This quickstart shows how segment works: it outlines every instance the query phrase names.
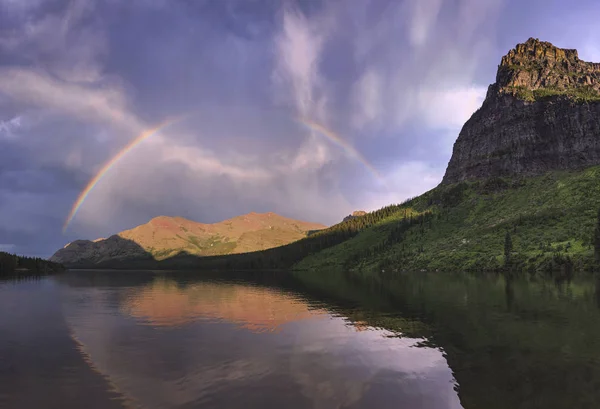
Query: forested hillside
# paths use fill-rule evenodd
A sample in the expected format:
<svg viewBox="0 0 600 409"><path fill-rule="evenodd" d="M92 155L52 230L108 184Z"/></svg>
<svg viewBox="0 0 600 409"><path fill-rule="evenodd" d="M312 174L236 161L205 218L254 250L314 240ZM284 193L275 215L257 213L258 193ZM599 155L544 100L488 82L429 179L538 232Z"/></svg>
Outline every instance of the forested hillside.
<svg viewBox="0 0 600 409"><path fill-rule="evenodd" d="M595 246L600 257L600 230L596 231L600 201L600 166L580 171L558 171L531 178L495 178L440 186L416 198L347 220L290 244L262 251L224 256L202 257L181 253L174 257L159 261L148 259L116 264L102 263L99 267L140 268L245 269L271 269L371 271L390 270L504 270L536 272L590 270L595 266Z"/></svg>
<svg viewBox="0 0 600 409"><path fill-rule="evenodd" d="M0 276L9 276L18 273L52 274L64 270L64 267L60 264L56 263L40 258L35 258L20 256L4 252L0 252Z"/></svg>
<svg viewBox="0 0 600 409"><path fill-rule="evenodd" d="M183 253L173 257L159 261L138 260L125 263L112 264L109 262L98 265L104 267L111 267L115 266L138 268L146 267L163 268L194 268L217 269L252 269L256 268L279 269L287 269L306 257L341 243L354 237L364 230L377 225L383 221L401 212L408 217L417 216L413 211L401 204L388 206L373 212L347 220L328 228L317 231L302 239L283 246L261 251L221 256L198 257L194 255ZM410 219L416 224L417 219Z"/></svg>
<svg viewBox="0 0 600 409"><path fill-rule="evenodd" d="M597 227L600 204L600 167L593 167L584 171L554 172L539 177L522 179L495 178L484 181L465 182L439 187L403 205L403 209L348 241L306 258L294 267L298 269L390 270L438 269L443 270L526 270L531 272L589 270L595 266L595 254L600 256L600 231ZM414 216L404 217L403 210L408 211Z"/></svg>

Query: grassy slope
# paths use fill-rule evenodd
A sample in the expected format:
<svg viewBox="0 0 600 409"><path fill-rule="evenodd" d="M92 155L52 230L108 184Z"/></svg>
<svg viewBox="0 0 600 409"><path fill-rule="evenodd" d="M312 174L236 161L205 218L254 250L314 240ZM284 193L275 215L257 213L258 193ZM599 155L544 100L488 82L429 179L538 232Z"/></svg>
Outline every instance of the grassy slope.
<svg viewBox="0 0 600 409"><path fill-rule="evenodd" d="M570 256L576 269L589 268L593 259L593 251L590 245L592 232L600 202L600 166L577 172L553 172L544 176L521 180L498 179L438 187L403 205L415 212L431 211L434 215L431 222L411 227L399 242L390 242L388 238L391 231L404 216L401 211L343 243L307 257L295 265L295 269L320 269L371 270L384 268L403 269L494 269L502 267L504 238L507 229L511 232L513 243L513 259L522 268L541 270L558 269L561 257Z"/></svg>

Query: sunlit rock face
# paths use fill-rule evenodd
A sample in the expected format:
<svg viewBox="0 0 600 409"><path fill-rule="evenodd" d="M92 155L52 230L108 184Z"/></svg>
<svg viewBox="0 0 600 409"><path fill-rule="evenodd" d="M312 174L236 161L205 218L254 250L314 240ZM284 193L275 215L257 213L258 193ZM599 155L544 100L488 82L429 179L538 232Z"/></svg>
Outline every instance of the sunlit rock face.
<svg viewBox="0 0 600 409"><path fill-rule="evenodd" d="M193 221L180 217L157 216L147 223L119 233L106 239L86 240L76 240L56 252L50 259L68 266L83 267L101 265L112 262L152 259L161 260L184 252L188 254L206 256L241 253L262 250L287 244L306 237L308 233L317 231L327 227L321 224L290 219L271 212L267 213L257 213L253 212L216 223L206 224Z"/></svg>
<svg viewBox="0 0 600 409"><path fill-rule="evenodd" d="M549 43L530 38L527 42L518 45L503 57L497 71L496 82L489 87L486 98L481 107L464 125L455 143L452 156L442 183L447 184L493 177L539 175L551 170L578 169L600 164L600 63L592 63L579 60L577 50L561 49Z"/></svg>
<svg viewBox="0 0 600 409"><path fill-rule="evenodd" d="M350 215L347 216L342 220L345 221L349 220L366 215L366 211L358 210L360 211L355 211Z"/></svg>

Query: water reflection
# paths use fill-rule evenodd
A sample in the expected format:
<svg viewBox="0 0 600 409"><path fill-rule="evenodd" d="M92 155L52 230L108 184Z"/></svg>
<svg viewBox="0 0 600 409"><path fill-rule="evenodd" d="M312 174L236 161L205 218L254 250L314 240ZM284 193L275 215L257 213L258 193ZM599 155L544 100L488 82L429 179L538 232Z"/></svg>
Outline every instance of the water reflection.
<svg viewBox="0 0 600 409"><path fill-rule="evenodd" d="M62 315L60 304L60 291L53 279L46 277L18 277L14 280L0 282L0 409L77 408L102 409L122 408L124 403L106 380L83 361L76 344L72 340Z"/></svg>
<svg viewBox="0 0 600 409"><path fill-rule="evenodd" d="M265 287L253 287L248 284L241 284L222 282L189 283L181 286L174 280L160 278L147 285L127 292L122 303L122 312L157 326L178 326L202 319L209 320L222 320L239 325L244 328L254 332L271 331L277 330L281 325L295 321L316 318L325 313L322 309L310 308L309 304L298 297Z"/></svg>
<svg viewBox="0 0 600 409"><path fill-rule="evenodd" d="M354 313L358 327L338 310L329 310L323 302L315 302L297 292L251 283L158 277L139 286L121 283L117 285L82 287L65 287L62 298L65 320L86 357L129 401L145 408L191 407L324 408L396 407L400 404L413 408L460 408L451 372L440 350L433 348L415 348L423 339L389 337L398 333L370 327L364 319L368 314Z"/></svg>
<svg viewBox="0 0 600 409"><path fill-rule="evenodd" d="M600 402L600 279L579 276L554 279L461 274L388 274L365 276L327 272L280 275L209 276L205 274L154 274L150 272L76 272L48 279L0 282L0 343L0 408L60 407L65 408L124 406L146 408L369 408L374 407L524 409L599 408Z"/></svg>
<svg viewBox="0 0 600 409"><path fill-rule="evenodd" d="M359 303L362 310L376 309L378 316L401 314L404 319L420 321L424 327L405 327L404 332L416 337L427 333L429 344L442 349L458 383L461 402L465 408L591 408L600 408L600 339L599 284L597 280L583 277L560 280L524 277L505 277L501 275L441 274L420 274L380 275L363 277L332 273L327 275L307 274L298 275L298 279L305 283L306 290L329 295L330 300L339 304ZM388 319L383 325L392 331L398 323Z"/></svg>

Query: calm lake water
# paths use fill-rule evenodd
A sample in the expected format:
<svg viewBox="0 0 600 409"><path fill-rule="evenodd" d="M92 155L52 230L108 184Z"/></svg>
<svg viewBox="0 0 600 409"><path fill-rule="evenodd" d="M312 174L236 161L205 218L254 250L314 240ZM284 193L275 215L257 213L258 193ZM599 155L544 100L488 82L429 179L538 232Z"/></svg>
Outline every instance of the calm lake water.
<svg viewBox="0 0 600 409"><path fill-rule="evenodd" d="M414 409L596 408L600 407L600 284L591 278L568 281L507 279L499 275L429 274L382 275L366 278L345 274L227 274L73 271L53 277L0 281L0 408L405 408Z"/></svg>

